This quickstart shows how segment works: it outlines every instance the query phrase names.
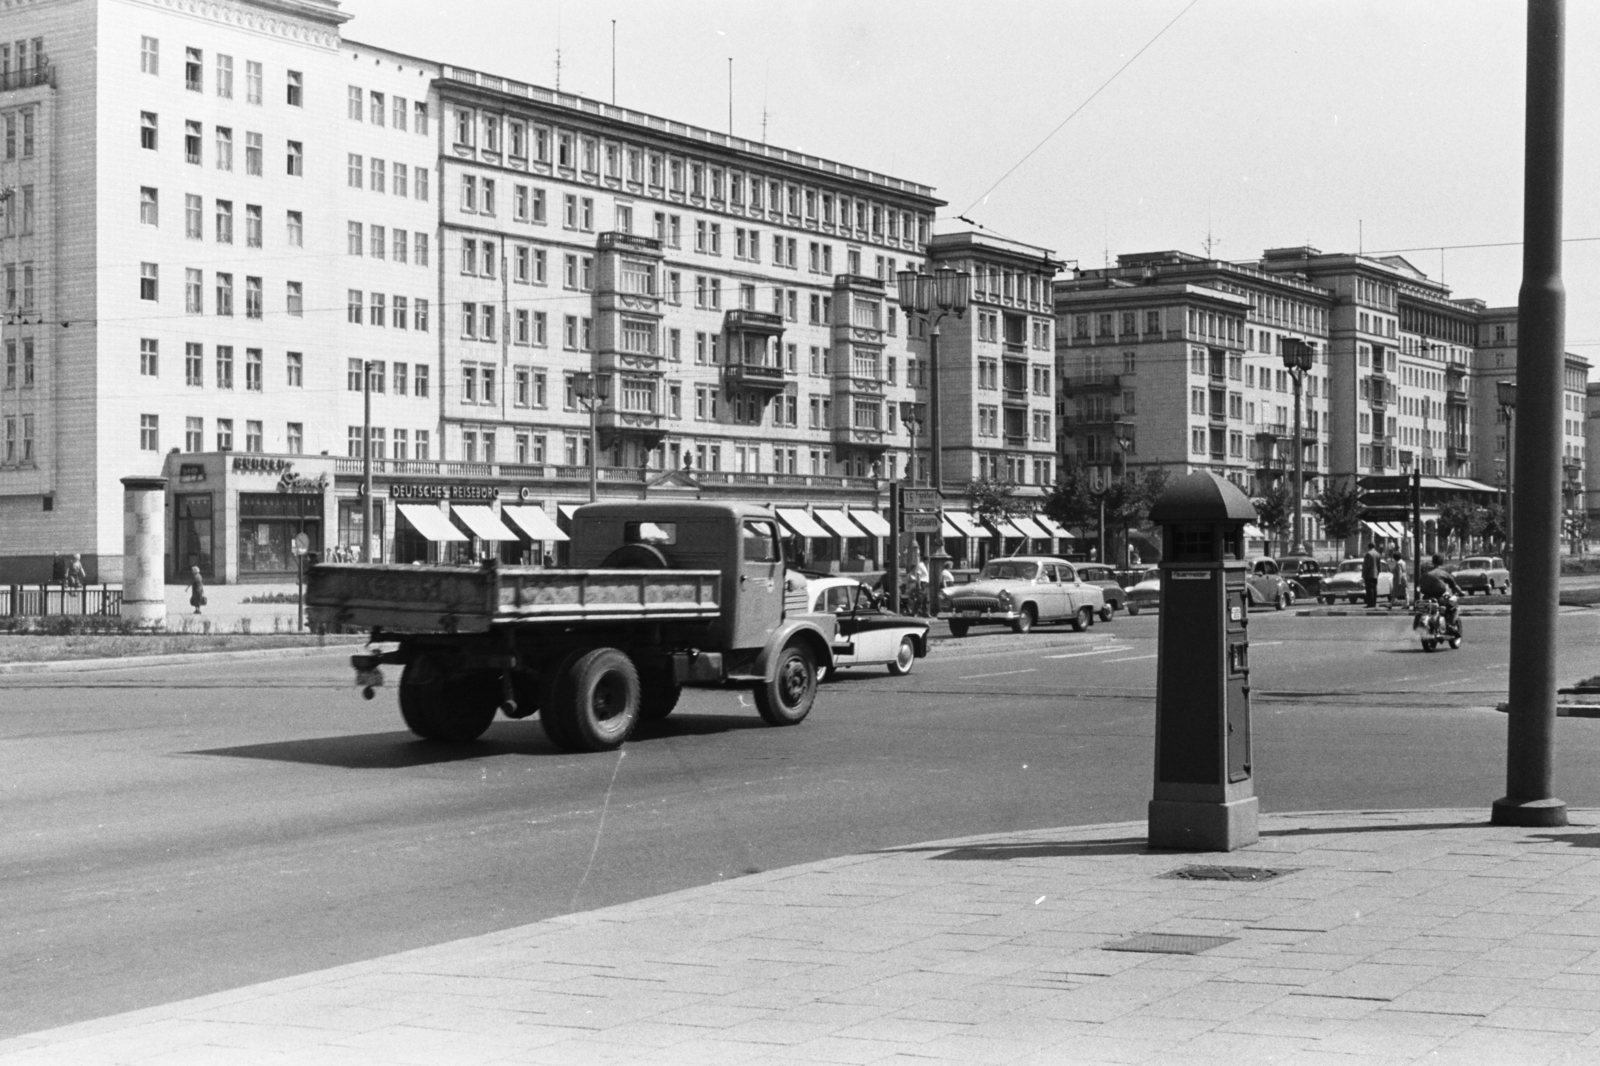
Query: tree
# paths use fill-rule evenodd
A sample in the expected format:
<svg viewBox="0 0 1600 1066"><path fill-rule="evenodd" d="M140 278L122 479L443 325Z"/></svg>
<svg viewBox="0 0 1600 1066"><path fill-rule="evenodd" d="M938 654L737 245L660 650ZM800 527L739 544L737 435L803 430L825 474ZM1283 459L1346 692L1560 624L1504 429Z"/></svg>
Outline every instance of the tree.
<svg viewBox="0 0 1600 1066"><path fill-rule="evenodd" d="M1485 516L1482 509L1467 499L1459 497L1453 497L1443 502L1435 526L1447 545L1451 537L1455 538L1465 553L1469 538L1482 532L1485 524Z"/></svg>
<svg viewBox="0 0 1600 1066"><path fill-rule="evenodd" d="M1269 487L1265 494L1252 500L1257 512L1257 524L1274 538L1281 540L1292 523L1294 500L1293 491L1281 477Z"/></svg>
<svg viewBox="0 0 1600 1066"><path fill-rule="evenodd" d="M1089 467L1077 460L1066 460L1061 463L1058 479L1044 501L1043 511L1049 517L1087 540L1091 531L1099 532L1100 498L1093 492ZM1108 482L1104 491L1105 514L1108 524L1124 529L1142 529L1147 525L1150 508L1165 489L1169 478L1169 471L1162 465L1125 470L1121 476Z"/></svg>
<svg viewBox="0 0 1600 1066"><path fill-rule="evenodd" d="M1074 458L1061 461L1057 480L1044 500L1044 513L1059 524L1083 536L1086 528L1094 526L1098 518L1098 504L1091 494L1088 468Z"/></svg>
<svg viewBox="0 0 1600 1066"><path fill-rule="evenodd" d="M1353 478L1341 483L1341 479L1324 478L1322 488L1311 501L1310 508L1320 521L1329 539L1343 541L1356 534L1360 530L1361 512L1360 492Z"/></svg>
<svg viewBox="0 0 1600 1066"><path fill-rule="evenodd" d="M1008 479L998 478L979 478L970 480L965 489L970 512L979 520L992 524L1029 511L1029 507L1015 496L1016 484ZM995 538L995 551L998 555L1003 549L1003 539L997 534Z"/></svg>
<svg viewBox="0 0 1600 1066"><path fill-rule="evenodd" d="M1499 501L1492 501L1481 509L1482 517L1479 529L1480 535L1503 545L1508 540L1509 530L1505 509Z"/></svg>

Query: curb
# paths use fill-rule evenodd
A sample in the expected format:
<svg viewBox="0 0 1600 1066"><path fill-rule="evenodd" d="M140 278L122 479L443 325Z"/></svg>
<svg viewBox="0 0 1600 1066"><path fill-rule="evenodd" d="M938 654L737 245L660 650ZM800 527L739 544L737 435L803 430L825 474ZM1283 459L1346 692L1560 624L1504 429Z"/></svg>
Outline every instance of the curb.
<svg viewBox="0 0 1600 1066"><path fill-rule="evenodd" d="M1600 704L1588 703L1570 703L1558 702L1556 706L1556 717L1587 718L1600 718ZM1501 702L1496 704L1495 711L1502 713L1509 713L1509 702Z"/></svg>
<svg viewBox="0 0 1600 1066"><path fill-rule="evenodd" d="M0 676L79 671L96 671L224 661L302 657L346 652L353 648L364 646L364 641L320 646L300 646L232 651L198 652L160 655L73 659L33 662L0 663Z"/></svg>

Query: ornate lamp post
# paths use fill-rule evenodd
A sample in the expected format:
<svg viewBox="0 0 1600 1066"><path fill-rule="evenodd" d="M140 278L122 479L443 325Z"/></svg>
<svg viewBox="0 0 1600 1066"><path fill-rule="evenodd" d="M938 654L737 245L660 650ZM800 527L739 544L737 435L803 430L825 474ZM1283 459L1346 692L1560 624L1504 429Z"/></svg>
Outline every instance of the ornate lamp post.
<svg viewBox="0 0 1600 1066"><path fill-rule="evenodd" d="M601 408L610 399L612 381L610 375L600 375L589 372L581 372L574 375L573 382L574 393L579 403L590 413L589 456L590 503L598 500L598 472L599 452L598 415Z"/></svg>
<svg viewBox="0 0 1600 1066"><path fill-rule="evenodd" d="M1302 398L1303 378L1313 364L1315 351L1310 344L1295 338L1283 338L1282 361L1292 376L1294 389L1294 429L1293 433L1295 486L1294 491L1293 532L1291 539L1291 550L1296 554L1306 554L1302 540L1303 468L1302 411Z"/></svg>
<svg viewBox="0 0 1600 1066"><path fill-rule="evenodd" d="M1128 472L1127 456L1131 453L1135 443L1131 428L1125 422L1119 421L1113 425L1114 438L1122 453L1122 473L1125 477ZM1121 555L1118 566L1127 567L1129 562L1128 528L1124 521ZM1102 556L1105 550L1102 545Z"/></svg>
<svg viewBox="0 0 1600 1066"><path fill-rule="evenodd" d="M1506 497L1504 512L1506 528L1506 554L1511 556L1514 546L1514 528L1512 518L1512 509L1514 501L1514 444L1513 423L1517 397L1517 382L1510 379L1499 379L1497 383L1497 401L1506 429L1507 452L1505 477Z"/></svg>
<svg viewBox="0 0 1600 1066"><path fill-rule="evenodd" d="M904 523L902 508L897 504L890 510L895 522L891 529L888 547L890 558L885 561L885 583L889 598L889 609L897 614L901 608L901 595L900 580L903 545L901 527ZM927 414L927 404L919 402L902 401L899 408L900 419L906 426L910 439L910 446L903 478L906 488L914 487L917 481L915 468L917 431L924 424ZM891 495L896 491L891 484Z"/></svg>
<svg viewBox="0 0 1600 1066"><path fill-rule="evenodd" d="M938 352L940 325L946 316L963 317L970 303L971 273L957 271L950 267L941 267L930 274L914 270L901 271L897 274L898 302L906 319L908 339L911 332L911 323L919 317L929 325L929 344L927 368L929 379L929 407L928 414L931 487L943 492L940 391ZM935 537L938 547L929 560L931 588L942 588L942 577L949 557L944 551L941 537Z"/></svg>
<svg viewBox="0 0 1600 1066"><path fill-rule="evenodd" d="M915 461L917 453L916 435L926 419L928 405L922 402L902 401L899 408L900 419L906 426L910 438L909 451L904 476L905 483L908 487L916 485Z"/></svg>

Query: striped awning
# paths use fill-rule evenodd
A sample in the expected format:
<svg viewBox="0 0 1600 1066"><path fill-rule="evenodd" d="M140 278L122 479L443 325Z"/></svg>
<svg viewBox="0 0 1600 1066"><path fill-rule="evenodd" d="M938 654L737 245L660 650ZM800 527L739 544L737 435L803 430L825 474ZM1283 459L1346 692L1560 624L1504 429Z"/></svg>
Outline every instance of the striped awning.
<svg viewBox="0 0 1600 1066"><path fill-rule="evenodd" d="M846 517L842 511L836 510L819 510L814 512L813 517L834 531L835 534L843 538L863 538L868 535Z"/></svg>
<svg viewBox="0 0 1600 1066"><path fill-rule="evenodd" d="M1047 539L1051 538L1051 533L1027 516L1014 516L1011 520L1012 524L1021 531L1026 537L1034 539Z"/></svg>
<svg viewBox="0 0 1600 1066"><path fill-rule="evenodd" d="M1049 531L1051 536L1064 539L1072 539L1071 534L1063 527L1048 516L1041 514L1037 514L1032 517L1037 524Z"/></svg>
<svg viewBox="0 0 1600 1066"><path fill-rule="evenodd" d="M986 539L991 535L977 524L967 512L957 511L945 511L945 518L960 531L960 535L971 538Z"/></svg>
<svg viewBox="0 0 1600 1066"><path fill-rule="evenodd" d="M423 504L399 504L398 509L402 516L425 538L434 542L466 542L469 538L455 527L436 506Z"/></svg>
<svg viewBox="0 0 1600 1066"><path fill-rule="evenodd" d="M888 537L891 533L891 528L888 522L876 512L852 509L849 513L850 519L860 526L870 535L876 537Z"/></svg>
<svg viewBox="0 0 1600 1066"><path fill-rule="evenodd" d="M527 534L532 541L567 541L570 539L540 507L526 506L503 506L501 514Z"/></svg>
<svg viewBox="0 0 1600 1066"><path fill-rule="evenodd" d="M1023 538L1028 536L1005 518L993 518L985 521L998 534L1004 537Z"/></svg>
<svg viewBox="0 0 1600 1066"><path fill-rule="evenodd" d="M474 535L485 541L515 541L520 539L515 532L501 522L490 507L482 505L452 505L452 513L460 519Z"/></svg>
<svg viewBox="0 0 1600 1066"><path fill-rule="evenodd" d="M777 514L783 525L799 536L829 538L834 534L816 522L812 515L802 509L788 508L777 508Z"/></svg>

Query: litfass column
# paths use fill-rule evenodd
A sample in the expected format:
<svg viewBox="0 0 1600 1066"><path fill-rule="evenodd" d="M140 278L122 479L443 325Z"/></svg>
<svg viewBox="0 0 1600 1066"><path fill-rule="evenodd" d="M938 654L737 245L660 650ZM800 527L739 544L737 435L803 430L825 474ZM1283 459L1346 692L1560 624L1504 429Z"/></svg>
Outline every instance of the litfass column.
<svg viewBox="0 0 1600 1066"><path fill-rule="evenodd" d="M1249 703L1248 622L1243 527L1256 518L1255 508L1239 488L1215 474L1200 472L1174 478L1150 511L1150 520L1162 526L1161 595L1158 630L1158 675L1153 797L1148 807L1148 843L1151 848L1229 852L1258 841L1258 802L1254 794Z"/></svg>
<svg viewBox="0 0 1600 1066"><path fill-rule="evenodd" d="M164 566L165 558L165 491L168 479L160 477L124 477L124 546L122 618L140 626L160 626L166 622Z"/></svg>

